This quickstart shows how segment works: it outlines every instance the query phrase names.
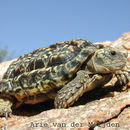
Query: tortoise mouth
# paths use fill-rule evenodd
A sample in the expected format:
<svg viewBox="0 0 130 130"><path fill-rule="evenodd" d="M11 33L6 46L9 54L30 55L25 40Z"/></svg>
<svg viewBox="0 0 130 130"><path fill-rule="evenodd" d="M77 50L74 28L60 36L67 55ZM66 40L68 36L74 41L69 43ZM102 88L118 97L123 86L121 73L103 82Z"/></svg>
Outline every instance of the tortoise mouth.
<svg viewBox="0 0 130 130"><path fill-rule="evenodd" d="M110 66L110 70L118 70L123 68L126 64L126 62L122 62L118 61L120 62L114 62L113 64L113 62L107 66Z"/></svg>
<svg viewBox="0 0 130 130"><path fill-rule="evenodd" d="M124 61L118 61L116 62L112 62L111 65L120 66L125 66L126 62Z"/></svg>

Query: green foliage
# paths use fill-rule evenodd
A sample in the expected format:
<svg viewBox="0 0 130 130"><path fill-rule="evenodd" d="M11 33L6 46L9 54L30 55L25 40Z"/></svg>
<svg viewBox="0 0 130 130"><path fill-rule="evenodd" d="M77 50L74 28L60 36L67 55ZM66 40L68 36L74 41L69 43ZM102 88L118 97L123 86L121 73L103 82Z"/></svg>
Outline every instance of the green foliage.
<svg viewBox="0 0 130 130"><path fill-rule="evenodd" d="M0 62L4 61L7 57L8 55L7 47L3 47L5 48L0 49Z"/></svg>

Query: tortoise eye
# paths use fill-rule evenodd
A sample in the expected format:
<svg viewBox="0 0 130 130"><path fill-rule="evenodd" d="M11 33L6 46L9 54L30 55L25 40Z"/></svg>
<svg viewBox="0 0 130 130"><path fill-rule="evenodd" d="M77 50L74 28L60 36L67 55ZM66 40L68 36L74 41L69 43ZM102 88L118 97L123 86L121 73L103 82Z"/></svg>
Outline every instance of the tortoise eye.
<svg viewBox="0 0 130 130"><path fill-rule="evenodd" d="M110 53L112 56L116 55L116 52L115 51L111 51Z"/></svg>

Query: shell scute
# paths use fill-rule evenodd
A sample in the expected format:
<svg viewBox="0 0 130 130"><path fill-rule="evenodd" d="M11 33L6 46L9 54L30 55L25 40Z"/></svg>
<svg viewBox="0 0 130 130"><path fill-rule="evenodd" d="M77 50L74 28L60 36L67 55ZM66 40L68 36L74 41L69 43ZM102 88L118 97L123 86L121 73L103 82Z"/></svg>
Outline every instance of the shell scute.
<svg viewBox="0 0 130 130"><path fill-rule="evenodd" d="M23 55L18 58L18 60L11 64L9 68L5 74L4 78L11 78L16 77L26 72L30 72L34 70L37 70L42 69L44 72L44 80L47 79L53 79L54 76L58 77L63 76L63 77L70 74L68 73L73 73L75 70L75 73L87 58L89 55L95 51L96 46L91 43L91 42L87 40L77 39L72 39L74 40L62 42L53 44L48 47L42 48L37 49L30 53ZM57 66L57 70L53 68ZM49 68L51 69L46 69Z"/></svg>

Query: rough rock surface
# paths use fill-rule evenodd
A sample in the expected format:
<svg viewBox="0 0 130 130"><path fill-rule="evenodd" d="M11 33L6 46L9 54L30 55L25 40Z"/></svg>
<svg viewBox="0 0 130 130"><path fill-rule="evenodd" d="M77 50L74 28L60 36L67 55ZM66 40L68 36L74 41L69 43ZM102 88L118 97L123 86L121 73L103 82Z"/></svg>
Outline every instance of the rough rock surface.
<svg viewBox="0 0 130 130"><path fill-rule="evenodd" d="M27 130L25 129L32 130L53 129L57 129L57 130L61 129L66 130L64 129L80 130L78 129L86 130L91 128L95 130L101 129L114 130L119 129L123 130L128 129L130 128L130 94L130 89L124 90L126 91L121 91L121 88L118 86L113 86L116 80L115 78L103 88L99 88L92 91L84 94L73 106L68 109L54 109L53 105L53 101L52 101L48 103L42 103L34 105L24 105L20 107L20 108L13 112L13 114L10 118L6 119L4 117L0 117L0 129L17 130L15 129L22 130ZM124 33L118 40L110 42L112 41L99 42L95 44L101 43L107 45L116 46L120 46L128 50L129 51L129 55L128 59L130 60L130 32L128 33ZM13 60L11 61L4 62L0 64L0 80L1 80L4 73L8 67L9 65ZM127 85L130 86L130 83Z"/></svg>

